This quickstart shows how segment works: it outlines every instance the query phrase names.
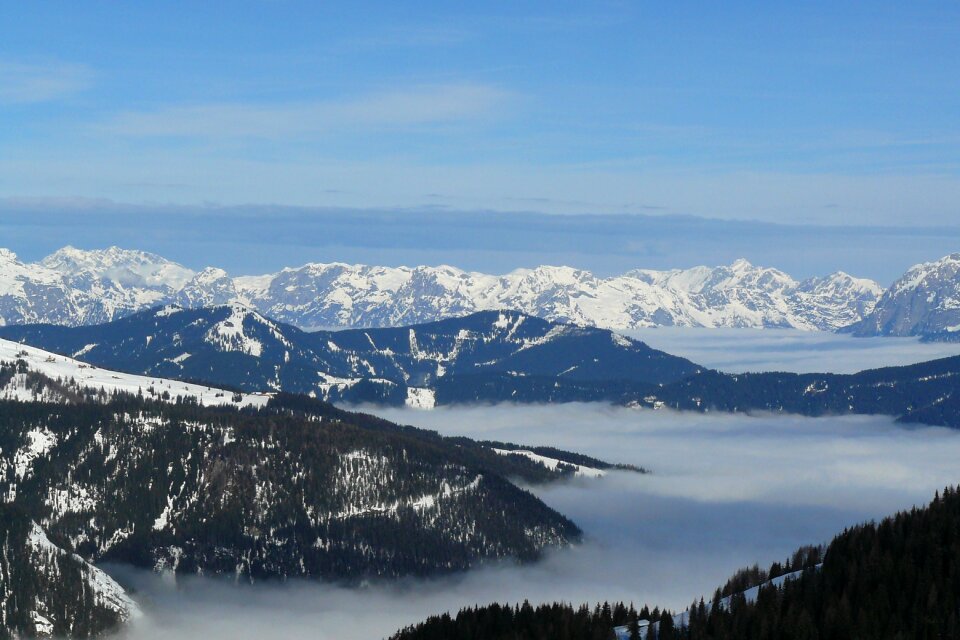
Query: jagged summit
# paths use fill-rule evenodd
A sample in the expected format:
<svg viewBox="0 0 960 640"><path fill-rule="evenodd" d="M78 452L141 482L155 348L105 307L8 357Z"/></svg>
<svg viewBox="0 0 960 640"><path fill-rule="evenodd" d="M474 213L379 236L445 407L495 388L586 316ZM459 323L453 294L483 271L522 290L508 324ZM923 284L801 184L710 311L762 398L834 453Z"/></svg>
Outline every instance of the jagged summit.
<svg viewBox="0 0 960 640"><path fill-rule="evenodd" d="M41 260L40 265L68 276L74 276L90 274L129 286L152 288L175 291L183 286L193 275L192 271L178 264L151 253L137 250L129 250L114 246L99 250L82 250L68 245Z"/></svg>

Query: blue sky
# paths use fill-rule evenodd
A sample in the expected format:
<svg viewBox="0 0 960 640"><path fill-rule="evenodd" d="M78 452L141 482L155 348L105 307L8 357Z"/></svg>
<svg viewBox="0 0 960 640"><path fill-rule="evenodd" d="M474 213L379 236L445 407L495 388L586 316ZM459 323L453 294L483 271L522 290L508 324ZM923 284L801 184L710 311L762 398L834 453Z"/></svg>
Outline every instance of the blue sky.
<svg viewBox="0 0 960 640"><path fill-rule="evenodd" d="M227 3L153 2L22 3L0 0L0 197L10 206L88 209L100 202L158 205L261 205L435 211L521 211L563 214L687 215L799 225L957 225L960 193L960 5L954 2L668 3L631 2L325 3L272 0Z"/></svg>

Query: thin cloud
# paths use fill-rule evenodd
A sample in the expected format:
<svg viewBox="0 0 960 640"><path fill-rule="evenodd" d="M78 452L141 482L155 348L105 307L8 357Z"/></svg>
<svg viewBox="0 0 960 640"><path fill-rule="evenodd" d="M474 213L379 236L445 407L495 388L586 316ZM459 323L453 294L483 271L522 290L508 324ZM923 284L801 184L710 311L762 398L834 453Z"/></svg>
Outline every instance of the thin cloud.
<svg viewBox="0 0 960 640"><path fill-rule="evenodd" d="M426 26L422 27L410 27L394 28L363 36L350 39L343 44L343 48L347 50L368 50L380 52L385 48L402 48L441 47L458 45L470 39L474 35L465 29L446 26Z"/></svg>
<svg viewBox="0 0 960 640"><path fill-rule="evenodd" d="M0 60L0 104L31 104L52 101L83 90L92 85L94 72L86 65L62 62L30 63L6 60Z"/></svg>
<svg viewBox="0 0 960 640"><path fill-rule="evenodd" d="M349 100L332 100L277 104L226 103L170 107L157 110L121 113L101 127L106 131L127 136L141 137L283 138L298 135L327 133L346 128L372 129L377 130L448 124L480 119L491 116L508 100L508 93L494 86L468 83L425 86L376 94Z"/></svg>
<svg viewBox="0 0 960 640"><path fill-rule="evenodd" d="M768 371L853 373L868 369L912 364L960 354L960 343L923 343L916 337L897 338L891 337L859 338L844 334L783 329L742 329L738 328L698 329L658 327L623 331L624 334L644 341L655 348L691 359L699 364L732 373Z"/></svg>

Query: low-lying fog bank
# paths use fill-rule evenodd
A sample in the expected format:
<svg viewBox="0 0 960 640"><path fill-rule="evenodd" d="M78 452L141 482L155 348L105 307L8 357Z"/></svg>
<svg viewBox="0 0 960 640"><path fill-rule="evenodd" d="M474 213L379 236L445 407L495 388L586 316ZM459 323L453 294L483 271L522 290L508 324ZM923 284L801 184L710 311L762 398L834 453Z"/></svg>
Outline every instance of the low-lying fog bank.
<svg viewBox="0 0 960 640"><path fill-rule="evenodd" d="M372 585L358 591L311 583L241 587L210 579L181 579L178 584L149 573L114 569L126 582L134 584L146 615L128 634L134 638L285 638L376 639L436 612L492 601L523 601L623 599L682 608L697 595L708 595L739 566L782 559L798 545L826 541L845 526L927 501L936 489L960 481L960 433L938 428L903 428L884 418L854 417L831 419L684 414L623 409L601 405L503 406L429 410L374 410L387 418L453 434L569 448L610 460L645 465L654 475L622 474L535 490L543 499L579 523L588 539L580 548L554 553L537 565L491 567L453 578Z"/></svg>
<svg viewBox="0 0 960 640"><path fill-rule="evenodd" d="M788 371L802 373L817 372L852 373L865 369L911 364L960 354L960 343L921 343L918 338L857 338L843 334L782 329L709 329L661 327L620 332L644 341L655 348L687 358L702 365L733 373L748 371Z"/></svg>

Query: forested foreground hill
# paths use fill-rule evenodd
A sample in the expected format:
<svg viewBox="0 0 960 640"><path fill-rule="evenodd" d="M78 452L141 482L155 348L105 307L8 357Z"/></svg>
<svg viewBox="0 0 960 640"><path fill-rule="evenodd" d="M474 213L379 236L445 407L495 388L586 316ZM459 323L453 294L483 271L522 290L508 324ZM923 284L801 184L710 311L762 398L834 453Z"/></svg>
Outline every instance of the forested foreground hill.
<svg viewBox="0 0 960 640"><path fill-rule="evenodd" d="M696 601L689 610L676 615L645 607L640 611L622 604L575 608L562 603L537 607L498 605L465 609L453 616L445 614L398 632L391 640L610 640L615 637L669 640L886 640L960 638L960 494L957 489L948 489L928 506L897 514L882 521L854 527L837 536L822 552L815 548L801 550L790 563L776 564L769 571L743 570L708 602Z"/></svg>
<svg viewBox="0 0 960 640"><path fill-rule="evenodd" d="M314 398L289 394L251 395L103 370L24 346L0 363L0 638L46 636L73 638L94 636L128 619L137 608L119 585L89 563L107 560L184 573L227 574L241 580L312 577L353 582L369 577L420 576L464 570L488 559L534 560L547 548L578 542L579 528L513 482L542 483L577 476L599 477L615 466L597 459L552 448L455 438L340 409Z"/></svg>
<svg viewBox="0 0 960 640"><path fill-rule="evenodd" d="M519 477L529 482L549 481L609 465L584 457L557 451L547 466L533 453L510 454L513 445L493 446L398 425L373 417L344 411L306 397L280 395L261 408L202 407L191 397L162 402L127 394L104 395L30 372L22 362L0 366L0 386L37 401L0 401L0 494L39 524L56 544L90 561L113 560L183 572L226 573L247 579L300 576L350 580L373 576L425 575L466 569L486 559L514 557L523 560L536 559L544 548L576 542L580 534L577 526L508 479Z"/></svg>

